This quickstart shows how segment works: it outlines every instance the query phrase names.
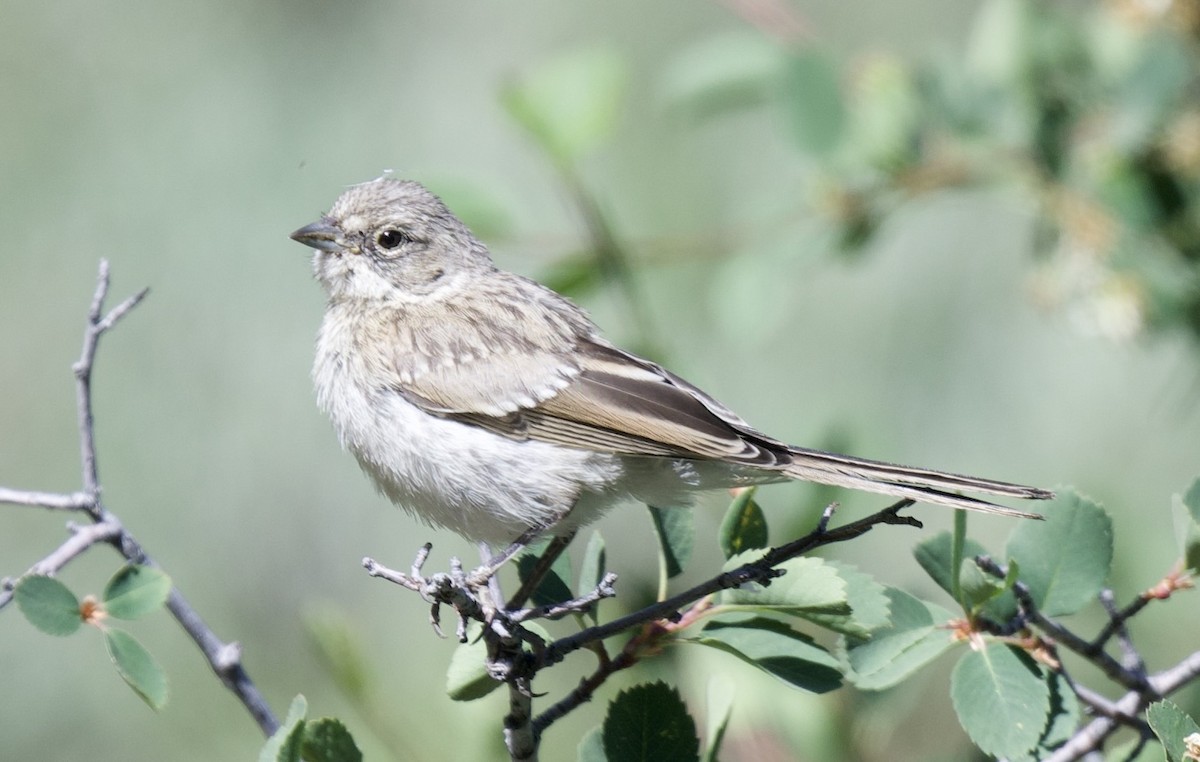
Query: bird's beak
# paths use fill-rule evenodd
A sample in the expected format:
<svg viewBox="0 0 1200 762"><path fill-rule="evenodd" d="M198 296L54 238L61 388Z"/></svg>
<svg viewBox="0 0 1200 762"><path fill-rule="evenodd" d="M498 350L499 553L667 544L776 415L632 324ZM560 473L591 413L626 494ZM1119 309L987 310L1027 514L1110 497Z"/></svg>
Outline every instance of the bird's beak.
<svg viewBox="0 0 1200 762"><path fill-rule="evenodd" d="M327 220L323 219L303 227L293 232L289 238L310 247L325 251L337 251L346 248L341 239L342 230Z"/></svg>

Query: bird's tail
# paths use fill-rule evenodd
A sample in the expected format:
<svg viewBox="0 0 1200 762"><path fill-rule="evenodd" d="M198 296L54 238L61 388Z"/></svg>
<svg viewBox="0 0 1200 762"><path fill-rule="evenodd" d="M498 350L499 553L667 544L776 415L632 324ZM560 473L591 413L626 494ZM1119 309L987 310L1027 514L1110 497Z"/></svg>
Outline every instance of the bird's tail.
<svg viewBox="0 0 1200 762"><path fill-rule="evenodd" d="M960 490L1014 498L1038 500L1052 499L1055 493L1037 488L920 468L910 467L803 448L789 448L791 462L782 470L793 478L840 487L849 488L957 508L1016 517L1042 519L1041 515L1011 508L980 499L956 494Z"/></svg>

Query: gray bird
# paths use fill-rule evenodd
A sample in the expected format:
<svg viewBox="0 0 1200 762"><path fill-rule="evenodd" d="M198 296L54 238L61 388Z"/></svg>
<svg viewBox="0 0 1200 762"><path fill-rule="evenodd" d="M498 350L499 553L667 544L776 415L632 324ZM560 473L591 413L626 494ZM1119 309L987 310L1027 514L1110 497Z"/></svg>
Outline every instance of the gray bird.
<svg viewBox="0 0 1200 762"><path fill-rule="evenodd" d="M318 337L313 373L319 406L330 416L342 442L386 496L408 512L472 540L500 546L546 534L565 536L621 502L636 501L665 506L686 505L697 491L798 479L957 508L1022 517L1037 515L956 493L963 491L1034 500L1051 499L1052 492L1026 486L852 457L789 445L756 430L715 399L668 370L610 344L580 308L539 283L496 268L486 248L437 197L417 183L385 177L348 188L323 218L292 233L291 238L315 249L313 268L329 299Z"/></svg>

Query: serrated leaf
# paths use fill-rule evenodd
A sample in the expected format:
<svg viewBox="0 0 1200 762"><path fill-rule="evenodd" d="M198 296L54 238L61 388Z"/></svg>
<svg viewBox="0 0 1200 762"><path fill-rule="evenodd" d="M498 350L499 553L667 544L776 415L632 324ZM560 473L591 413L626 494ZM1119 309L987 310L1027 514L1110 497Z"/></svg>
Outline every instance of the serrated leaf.
<svg viewBox="0 0 1200 762"><path fill-rule="evenodd" d="M564 551L555 560L550 569L540 581L530 597L533 604L539 606L559 603L572 599L572 594L565 580L571 578L571 566L568 553ZM540 556L545 550L545 546L525 552L519 557L517 565L520 581L525 583L534 570Z"/></svg>
<svg viewBox="0 0 1200 762"><path fill-rule="evenodd" d="M648 506L660 546L660 559L668 579L673 578L682 572L693 551L694 543L694 518L690 508L677 507L664 509L652 506Z"/></svg>
<svg viewBox="0 0 1200 762"><path fill-rule="evenodd" d="M78 630L82 623L80 608L80 602L68 588L56 579L42 575L32 575L21 578L14 591L14 596L21 612L30 623L44 633L57 636L66 636Z"/></svg>
<svg viewBox="0 0 1200 762"><path fill-rule="evenodd" d="M709 678L706 694L706 745L702 762L718 762L720 748L732 711L734 695L734 690L732 682L718 674Z"/></svg>
<svg viewBox="0 0 1200 762"><path fill-rule="evenodd" d="M603 744L607 758L624 762L697 762L699 758L699 744L695 724L677 690L661 682L639 685L623 691L610 703L603 727Z"/></svg>
<svg viewBox="0 0 1200 762"><path fill-rule="evenodd" d="M751 583L740 588L723 591L719 598L720 605L789 613L806 618L814 614L847 616L851 613L847 598L846 584L835 567L822 559L814 557L802 557L789 560L778 566L787 573L772 580L769 586ZM728 559L722 569L729 572L761 557L762 552L749 551Z"/></svg>
<svg viewBox="0 0 1200 762"><path fill-rule="evenodd" d="M885 593L889 603L890 624L872 631L869 640L846 638L847 659L854 672L854 683L863 690L881 690L894 686L953 646L951 634L944 626L952 617L950 612L934 604L922 601L897 588L886 588Z"/></svg>
<svg viewBox="0 0 1200 762"><path fill-rule="evenodd" d="M623 60L615 51L608 49L589 49L575 52L546 64L520 81L504 88L501 101L507 111L558 164L570 164L608 138L614 131L626 88L627 69Z"/></svg>
<svg viewBox="0 0 1200 762"><path fill-rule="evenodd" d="M889 602L886 594L886 587L870 576L847 564L835 561L827 561L844 583L849 613L814 611L805 614L804 618L838 633L860 637L866 637L873 631L889 624Z"/></svg>
<svg viewBox="0 0 1200 762"><path fill-rule="evenodd" d="M161 668L145 648L132 636L120 629L109 628L104 631L105 642L109 655L122 678L152 709L159 710L165 706L167 699L167 686L166 677Z"/></svg>
<svg viewBox="0 0 1200 762"><path fill-rule="evenodd" d="M346 727L338 720L331 718L321 718L306 723L304 727L302 749L305 762L361 762L363 756Z"/></svg>
<svg viewBox="0 0 1200 762"><path fill-rule="evenodd" d="M1056 672L1049 672L1045 675L1050 692L1050 708L1048 722L1036 746L1027 755L1011 757L1011 762L1036 762L1049 756L1056 749L1068 740L1078 730L1080 717L1079 704L1065 677ZM1115 758L1125 760L1125 756L1120 756Z"/></svg>
<svg viewBox="0 0 1200 762"><path fill-rule="evenodd" d="M305 628L337 686L348 696L357 700L363 700L367 697L370 671L366 665L357 629L344 612L331 604L320 604L305 608L303 619Z"/></svg>
<svg viewBox="0 0 1200 762"><path fill-rule="evenodd" d="M306 697L302 694L297 694L289 705L289 710L283 722L283 726L291 726L305 719L307 712L307 702Z"/></svg>
<svg viewBox="0 0 1200 762"><path fill-rule="evenodd" d="M1161 743L1169 762L1192 762L1193 758L1185 756L1188 751L1185 739L1195 733L1200 733L1200 726L1174 703L1167 699L1150 704L1146 711L1147 722Z"/></svg>
<svg viewBox="0 0 1200 762"><path fill-rule="evenodd" d="M583 736L578 747L577 754L578 762L608 762L608 757L605 751L602 726L597 726Z"/></svg>
<svg viewBox="0 0 1200 762"><path fill-rule="evenodd" d="M1020 522L1007 543L1007 555L1019 563L1022 581L1027 585L1040 612L1051 617L1074 613L1095 598L1106 582L1112 564L1113 540L1111 519L1097 504L1068 489L1064 489L1044 508L1045 522Z"/></svg>
<svg viewBox="0 0 1200 762"><path fill-rule="evenodd" d="M472 624L468 631L468 642L457 645L447 670L446 694L454 701L472 701L488 695L502 684L488 675L486 662L487 656L486 644L478 636L478 625Z"/></svg>
<svg viewBox="0 0 1200 762"><path fill-rule="evenodd" d="M768 546L768 528L764 512L754 499L755 487L743 489L732 501L723 519L719 532L719 541L723 554L727 559L745 551L764 548Z"/></svg>
<svg viewBox="0 0 1200 762"><path fill-rule="evenodd" d="M290 704L288 713L283 722L266 742L260 752L257 762L300 762L307 705L306 698L299 693Z"/></svg>
<svg viewBox="0 0 1200 762"><path fill-rule="evenodd" d="M999 757L1015 757L1024 754L1035 747L1046 725L1050 708L1050 690L1037 667L1026 655L1006 645L993 642L978 650L969 650L954 668L951 677L951 698L960 722L974 743L986 753Z"/></svg>
<svg viewBox="0 0 1200 762"><path fill-rule="evenodd" d="M680 642L688 642L708 646L724 651L794 687L816 693L823 693L841 687L842 671L837 659L808 636L793 629L784 622L766 617L756 616L726 620L713 620L695 637L680 638Z"/></svg>
<svg viewBox="0 0 1200 762"><path fill-rule="evenodd" d="M160 570L141 565L129 564L117 571L107 584L103 593L104 608L110 616L120 619L129 620L136 619L161 608L165 603L172 587L171 579Z"/></svg>
<svg viewBox="0 0 1200 762"><path fill-rule="evenodd" d="M783 99L797 145L804 151L815 156L825 156L840 144L846 125L846 115L836 67L828 53L810 46L796 53L785 65Z"/></svg>

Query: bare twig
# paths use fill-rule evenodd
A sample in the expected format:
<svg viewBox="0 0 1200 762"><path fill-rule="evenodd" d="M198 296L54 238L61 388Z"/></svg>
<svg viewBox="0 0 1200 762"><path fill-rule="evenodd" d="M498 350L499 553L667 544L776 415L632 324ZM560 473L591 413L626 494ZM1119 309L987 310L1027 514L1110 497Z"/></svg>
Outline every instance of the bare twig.
<svg viewBox="0 0 1200 762"><path fill-rule="evenodd" d="M98 543L111 544L128 562L157 566L138 542L103 504L97 463L91 388L91 378L100 338L143 300L149 290L144 289L106 313L102 311L109 286L109 264L101 259L96 288L90 305L80 358L71 366L76 379L77 410L79 427L83 491L65 494L23 491L0 487L0 503L34 506L52 510L74 511L87 515L93 523L88 526L71 526L72 535L54 551L33 565L26 574L56 574L79 554ZM241 647L236 643L226 643L219 639L184 598L177 588L173 588L167 600L167 608L203 653L214 672L243 705L264 733L270 736L278 727L278 722L264 698L241 666ZM0 590L0 609L11 600L14 583L6 582Z"/></svg>
<svg viewBox="0 0 1200 762"><path fill-rule="evenodd" d="M18 490L0 487L0 503L29 506L53 510L76 511L82 511L91 510L94 506L95 502L91 496L84 492L78 492L66 494Z"/></svg>

